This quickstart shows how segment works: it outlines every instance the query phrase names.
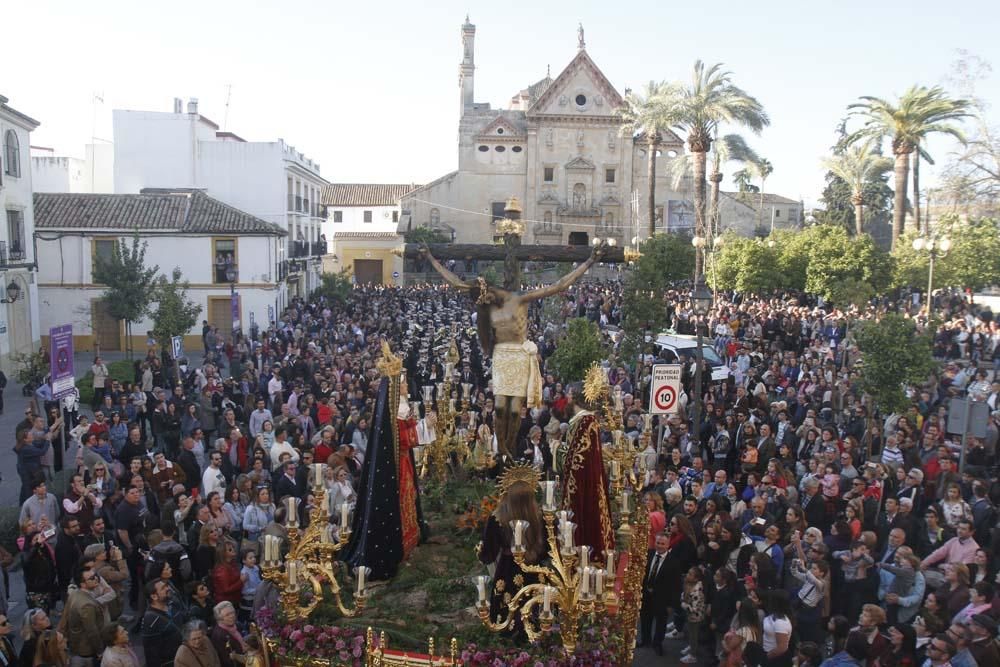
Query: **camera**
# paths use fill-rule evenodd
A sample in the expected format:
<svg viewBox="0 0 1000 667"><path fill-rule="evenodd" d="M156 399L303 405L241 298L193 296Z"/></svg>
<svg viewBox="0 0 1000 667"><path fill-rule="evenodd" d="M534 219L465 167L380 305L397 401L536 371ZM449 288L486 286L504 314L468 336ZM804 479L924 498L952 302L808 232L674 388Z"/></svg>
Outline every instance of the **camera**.
<svg viewBox="0 0 1000 667"><path fill-rule="evenodd" d="M56 530L54 527L50 527L42 532L42 535L45 540L49 540L56 535Z"/></svg>

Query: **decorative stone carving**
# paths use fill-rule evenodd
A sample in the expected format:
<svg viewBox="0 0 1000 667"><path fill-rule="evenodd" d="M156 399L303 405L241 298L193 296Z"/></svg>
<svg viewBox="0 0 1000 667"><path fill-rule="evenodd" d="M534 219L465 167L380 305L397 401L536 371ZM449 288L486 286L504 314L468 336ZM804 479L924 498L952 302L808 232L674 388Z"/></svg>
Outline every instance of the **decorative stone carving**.
<svg viewBox="0 0 1000 667"><path fill-rule="evenodd" d="M601 95L596 95L594 101L595 101L595 105L599 107L603 106L604 100L603 96Z"/></svg>
<svg viewBox="0 0 1000 667"><path fill-rule="evenodd" d="M560 107L561 106L566 106L568 103L568 96L564 95L561 95L558 102Z"/></svg>
<svg viewBox="0 0 1000 667"><path fill-rule="evenodd" d="M577 140L576 138L577 147L581 149L585 146L585 137L584 132L581 128L577 133Z"/></svg>
<svg viewBox="0 0 1000 667"><path fill-rule="evenodd" d="M552 147L554 142L553 135L553 129L549 127L546 131L545 140L546 146L550 148Z"/></svg>
<svg viewBox="0 0 1000 667"><path fill-rule="evenodd" d="M609 129L607 135L608 142L608 146L609 150L613 150L616 148L617 134L614 129Z"/></svg>

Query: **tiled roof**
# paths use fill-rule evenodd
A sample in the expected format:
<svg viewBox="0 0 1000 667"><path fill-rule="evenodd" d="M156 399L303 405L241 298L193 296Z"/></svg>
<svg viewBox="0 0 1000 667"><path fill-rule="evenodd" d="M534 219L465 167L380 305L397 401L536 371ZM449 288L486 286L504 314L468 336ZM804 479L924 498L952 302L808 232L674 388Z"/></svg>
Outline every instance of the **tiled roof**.
<svg viewBox="0 0 1000 667"><path fill-rule="evenodd" d="M322 191L322 204L329 206L341 207L356 206L396 206L403 195L419 186L412 184L361 184L335 183L324 187Z"/></svg>
<svg viewBox="0 0 1000 667"><path fill-rule="evenodd" d="M223 203L198 190L177 191L154 189L148 189L139 194L34 193L33 197L35 225L37 229L98 229L168 231L183 233L227 233L287 235L281 227Z"/></svg>
<svg viewBox="0 0 1000 667"><path fill-rule="evenodd" d="M746 193L722 191L724 194L737 199L755 208L760 204L760 193L746 192ZM792 199L772 193L764 193L763 198L764 205L783 204L787 205L792 204L801 204L799 200Z"/></svg>
<svg viewBox="0 0 1000 667"><path fill-rule="evenodd" d="M334 239L397 239L400 235L395 232L334 232Z"/></svg>
<svg viewBox="0 0 1000 667"><path fill-rule="evenodd" d="M548 88L553 83L553 79L547 75L545 78L529 86L527 90L530 102L532 103L540 97Z"/></svg>

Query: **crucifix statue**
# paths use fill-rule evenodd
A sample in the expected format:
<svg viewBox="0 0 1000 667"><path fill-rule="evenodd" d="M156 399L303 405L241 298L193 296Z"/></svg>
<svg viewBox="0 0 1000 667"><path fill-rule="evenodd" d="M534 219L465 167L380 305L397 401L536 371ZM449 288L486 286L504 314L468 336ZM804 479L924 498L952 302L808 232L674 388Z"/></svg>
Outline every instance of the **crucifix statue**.
<svg viewBox="0 0 1000 667"><path fill-rule="evenodd" d="M586 246L522 246L520 242L524 227L519 219L521 210L516 198L510 198L505 209L506 218L497 223L497 231L503 234L504 283L502 288L489 284L482 276L472 280L464 280L443 266L437 258L443 256L482 259L498 259L495 246L455 246L437 243L432 249L425 245L415 246L409 243L403 256L426 258L452 287L469 292L475 301L477 312L477 331L484 354L491 356L496 415L495 424L498 451L511 460L520 423L520 408L524 405L535 407L541 404L541 377L538 364L536 345L527 339L529 302L564 292L596 262L603 258L620 262L621 249L609 247L605 241L597 242L590 253ZM521 291L520 259L581 261L574 270L553 284L529 291Z"/></svg>

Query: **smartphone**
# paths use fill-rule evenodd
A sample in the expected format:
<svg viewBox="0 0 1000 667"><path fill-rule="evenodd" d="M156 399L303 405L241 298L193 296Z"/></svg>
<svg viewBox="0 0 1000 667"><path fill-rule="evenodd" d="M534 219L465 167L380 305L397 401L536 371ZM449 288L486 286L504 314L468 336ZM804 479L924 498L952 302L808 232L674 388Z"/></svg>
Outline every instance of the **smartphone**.
<svg viewBox="0 0 1000 667"><path fill-rule="evenodd" d="M45 540L49 540L56 535L56 530L54 527L50 527L42 532L42 535Z"/></svg>

